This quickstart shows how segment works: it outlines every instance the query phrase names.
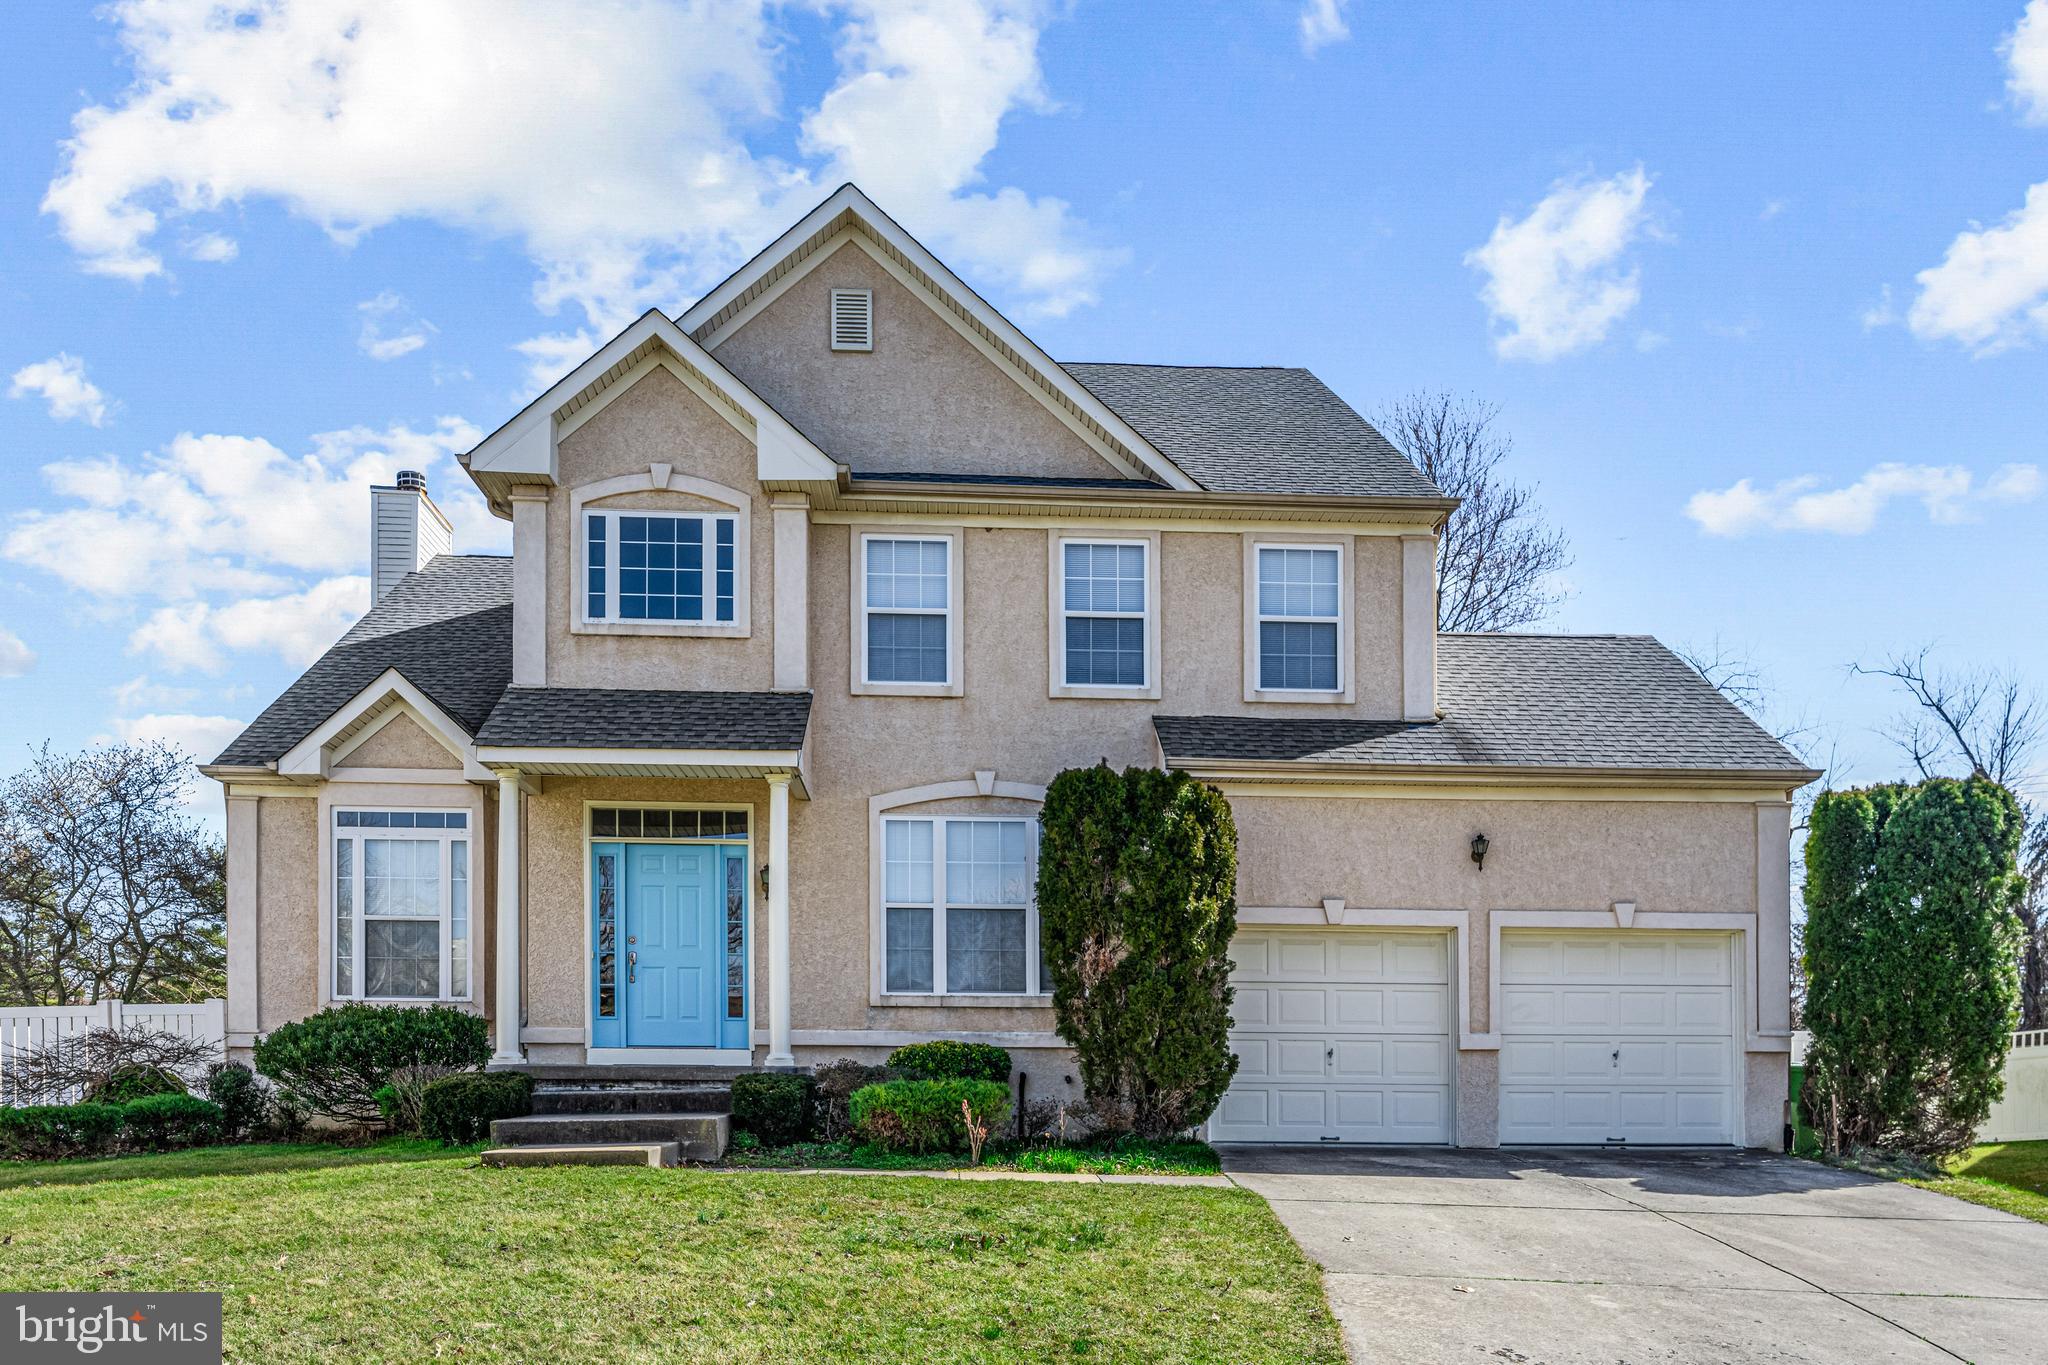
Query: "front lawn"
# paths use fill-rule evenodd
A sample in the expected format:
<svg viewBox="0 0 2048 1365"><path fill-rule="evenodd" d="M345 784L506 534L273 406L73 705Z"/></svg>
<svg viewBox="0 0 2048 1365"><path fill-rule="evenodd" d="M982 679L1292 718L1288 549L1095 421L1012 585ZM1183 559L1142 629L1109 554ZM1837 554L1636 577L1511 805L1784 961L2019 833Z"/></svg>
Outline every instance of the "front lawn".
<svg viewBox="0 0 2048 1365"><path fill-rule="evenodd" d="M267 1361L392 1360L999 1360L1059 1358L1341 1362L1345 1357L1317 1275L1257 1196L1235 1189L595 1168L485 1170L471 1153L389 1143L367 1149L257 1146L80 1163L0 1166L0 1290L217 1290L224 1293L229 1357Z"/></svg>
<svg viewBox="0 0 2048 1365"><path fill-rule="evenodd" d="M1214 1149L1199 1141L1150 1141L1128 1138L1100 1146L1025 1146L1012 1142L991 1142L983 1154L982 1169L1035 1173L1183 1175L1205 1176L1218 1174L1221 1165ZM842 1168L889 1170L938 1170L970 1167L965 1155L950 1153L919 1155L841 1142L806 1142L778 1148L730 1148L724 1160L727 1166L744 1169Z"/></svg>
<svg viewBox="0 0 2048 1365"><path fill-rule="evenodd" d="M2048 1224L2048 1140L1979 1145L1950 1164L1946 1177L1928 1180L1918 1178L1907 1183Z"/></svg>

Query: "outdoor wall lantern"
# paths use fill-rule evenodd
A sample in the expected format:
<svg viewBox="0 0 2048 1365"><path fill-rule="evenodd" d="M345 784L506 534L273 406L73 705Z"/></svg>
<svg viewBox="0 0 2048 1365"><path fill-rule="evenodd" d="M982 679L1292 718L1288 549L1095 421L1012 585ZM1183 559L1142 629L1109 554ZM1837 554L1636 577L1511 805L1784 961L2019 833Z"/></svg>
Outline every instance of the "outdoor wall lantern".
<svg viewBox="0 0 2048 1365"><path fill-rule="evenodd" d="M1483 833L1473 835L1471 840L1470 847L1472 861L1483 871L1483 863L1489 848L1489 841Z"/></svg>
<svg viewBox="0 0 2048 1365"><path fill-rule="evenodd" d="M770 880L769 865L764 861L760 869L759 878L760 892L764 898L769 894Z"/></svg>

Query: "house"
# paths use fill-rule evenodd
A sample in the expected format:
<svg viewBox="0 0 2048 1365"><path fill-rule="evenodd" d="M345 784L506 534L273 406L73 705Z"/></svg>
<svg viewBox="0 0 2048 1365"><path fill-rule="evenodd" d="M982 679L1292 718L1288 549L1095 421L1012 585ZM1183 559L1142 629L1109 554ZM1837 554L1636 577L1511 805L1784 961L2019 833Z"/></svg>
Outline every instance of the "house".
<svg viewBox="0 0 2048 1365"><path fill-rule="evenodd" d="M1180 768L1222 788L1241 830L1234 1084L1208 1129L1213 1141L1781 1144L1787 1071L1790 793L1816 775L1651 638L1436 632L1435 537L1456 506L1316 377L1300 369L1056 363L854 187L845 186L678 318L651 310L465 455L466 472L514 532L510 558L463 555L417 475L373 492L374 607L205 770L227 789L230 1047L339 1000L456 1003L491 1020L497 1066L804 1066L941 1036L1010 1047L1034 1098L1080 1098L1044 992L1033 904L1036 809L1056 772L1097 762Z"/></svg>

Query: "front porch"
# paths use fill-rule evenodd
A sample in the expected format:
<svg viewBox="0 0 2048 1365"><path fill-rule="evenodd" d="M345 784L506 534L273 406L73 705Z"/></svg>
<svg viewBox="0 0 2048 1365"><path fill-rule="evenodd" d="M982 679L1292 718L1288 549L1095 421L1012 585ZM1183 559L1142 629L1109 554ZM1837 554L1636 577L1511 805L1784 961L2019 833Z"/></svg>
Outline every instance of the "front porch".
<svg viewBox="0 0 2048 1365"><path fill-rule="evenodd" d="M806 796L804 739L810 698L803 694L689 694L514 688L477 741L477 759L497 781L492 1069L522 1069L551 1084L603 1073L606 1083L696 1081L753 1068L792 1069L789 860L791 799ZM754 1047L766 1035L765 1059Z"/></svg>

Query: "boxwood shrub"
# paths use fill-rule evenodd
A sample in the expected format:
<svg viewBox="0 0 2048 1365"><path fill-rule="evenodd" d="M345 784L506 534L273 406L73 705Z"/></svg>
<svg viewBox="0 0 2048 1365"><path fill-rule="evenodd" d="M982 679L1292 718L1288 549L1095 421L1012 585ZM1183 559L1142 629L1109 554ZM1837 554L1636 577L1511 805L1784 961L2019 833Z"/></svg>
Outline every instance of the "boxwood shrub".
<svg viewBox="0 0 2048 1365"><path fill-rule="evenodd" d="M270 1104L263 1084L248 1067L238 1062L220 1062L209 1068L206 1083L206 1097L221 1108L223 1117L222 1138L227 1141L240 1141L264 1126L270 1114Z"/></svg>
<svg viewBox="0 0 2048 1365"><path fill-rule="evenodd" d="M735 1076L731 1086L731 1118L734 1131L753 1134L766 1147L786 1146L807 1139L811 1130L813 1082L810 1077L791 1073L756 1072Z"/></svg>
<svg viewBox="0 0 2048 1365"><path fill-rule="evenodd" d="M862 1088L888 1081L892 1075L887 1067L843 1058L837 1061L816 1067L813 1073L813 1128L818 1139L830 1142L842 1141L853 1133L850 1105L851 1096Z"/></svg>
<svg viewBox="0 0 2048 1365"><path fill-rule="evenodd" d="M421 1105L421 1134L452 1146L487 1140L492 1120L525 1116L531 1112L533 1083L529 1075L520 1072L466 1073L434 1080L424 1088Z"/></svg>
<svg viewBox="0 0 2048 1365"><path fill-rule="evenodd" d="M965 1079L990 1081L1007 1087L1011 1076L1011 1059L1008 1051L999 1046L950 1040L940 1040L899 1047L888 1058L889 1068L902 1078L917 1080Z"/></svg>
<svg viewBox="0 0 2048 1365"><path fill-rule="evenodd" d="M18 1108L0 1107L0 1156L38 1160L97 1155L109 1149L122 1130L124 1115L120 1105L88 1102L63 1105L31 1106Z"/></svg>
<svg viewBox="0 0 2048 1365"><path fill-rule="evenodd" d="M445 1006L403 1007L351 1004L333 1007L276 1029L257 1043L255 1051L257 1070L277 1083L291 1103L305 1110L346 1122L373 1123L382 1118L377 1092L393 1084L393 1073L410 1067L457 1071L481 1068L490 1056L488 1026L481 1016Z"/></svg>
<svg viewBox="0 0 2048 1365"><path fill-rule="evenodd" d="M220 1105L185 1093L149 1095L121 1106L123 1138L129 1145L149 1151L165 1151L204 1144L218 1140L224 1129L224 1116Z"/></svg>
<svg viewBox="0 0 2048 1365"><path fill-rule="evenodd" d="M1007 1086L983 1079L953 1079L933 1080L901 1079L863 1088L853 1094L850 1107L854 1125L862 1140L893 1150L917 1153L965 1150L967 1139L963 1101L983 1124L995 1129L1009 1112L1010 1096Z"/></svg>
<svg viewBox="0 0 2048 1365"><path fill-rule="evenodd" d="M164 1067L141 1063L123 1063L113 1068L102 1083L89 1088L84 1098L92 1103L123 1104L148 1096L164 1094L185 1094L189 1090L184 1080L174 1072Z"/></svg>

